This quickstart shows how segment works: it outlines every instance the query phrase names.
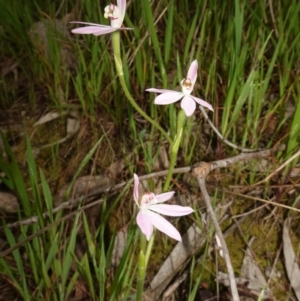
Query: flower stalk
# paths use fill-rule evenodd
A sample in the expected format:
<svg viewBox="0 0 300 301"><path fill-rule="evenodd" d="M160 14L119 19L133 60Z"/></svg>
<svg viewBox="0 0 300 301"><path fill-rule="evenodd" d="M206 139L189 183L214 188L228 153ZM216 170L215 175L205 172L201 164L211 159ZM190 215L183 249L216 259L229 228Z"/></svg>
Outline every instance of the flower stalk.
<svg viewBox="0 0 300 301"><path fill-rule="evenodd" d="M142 300L142 296L144 283L147 265L145 254L146 249L145 251L146 241L145 237L141 232L140 239L140 249L138 263L139 264L138 271L137 290L136 296L136 300L138 301Z"/></svg>
<svg viewBox="0 0 300 301"><path fill-rule="evenodd" d="M167 177L164 186L163 191L167 191L169 187L174 169L177 161L177 157L180 144L181 141L184 128L186 119L186 115L184 111L185 110L180 110L177 117L177 130L174 142L171 147L171 151L170 162Z"/></svg>
<svg viewBox="0 0 300 301"><path fill-rule="evenodd" d="M161 132L162 135L166 138L170 145L174 144L173 143L173 142L169 135L162 129L157 122L150 117L140 108L131 95L127 87L125 79L123 70L123 66L121 58L120 43L120 35L119 31L116 31L112 33L112 40L114 56L117 73L119 77L120 82L126 97L138 113L142 116Z"/></svg>
<svg viewBox="0 0 300 301"><path fill-rule="evenodd" d="M155 235L153 235L148 243L146 251L146 237L141 233L140 238L141 236L140 247L139 260L138 265L139 263L138 273L137 288L136 301L140 301L142 300L142 296L144 289L144 284L147 267L149 259L153 245Z"/></svg>

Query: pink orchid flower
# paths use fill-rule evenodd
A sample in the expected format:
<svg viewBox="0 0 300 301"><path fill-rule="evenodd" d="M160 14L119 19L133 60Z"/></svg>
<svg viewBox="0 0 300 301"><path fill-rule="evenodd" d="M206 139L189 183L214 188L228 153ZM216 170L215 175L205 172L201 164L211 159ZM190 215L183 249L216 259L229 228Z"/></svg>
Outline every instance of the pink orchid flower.
<svg viewBox="0 0 300 301"><path fill-rule="evenodd" d="M104 16L105 18L109 18L111 22L111 26L110 26L99 24L83 22L73 21L69 23L75 23L88 25L90 26L81 27L71 30L72 33L79 34L92 34L96 36L102 35L113 32L119 30L131 30L131 28L121 28L125 15L126 9L126 0L117 0L117 6L113 4L111 4L105 7L104 12L105 10Z"/></svg>
<svg viewBox="0 0 300 301"><path fill-rule="evenodd" d="M152 88L145 90L149 92L162 93L162 94L156 97L154 103L158 105L163 105L170 104L182 99L181 103L181 107L185 112L186 116L191 116L194 112L196 108L196 103L197 103L213 111L213 109L211 105L205 101L201 99L194 96L190 95L193 90L197 77L198 64L196 59L191 64L187 74L187 78L181 81L182 92L173 91L173 90L160 89Z"/></svg>
<svg viewBox="0 0 300 301"><path fill-rule="evenodd" d="M187 215L195 211L192 208L176 205L158 204L164 202L172 198L175 192L173 191L160 194L156 195L150 192L142 196L140 203L139 202L139 191L138 193L139 180L138 176L134 173L134 185L133 196L136 203L139 208L139 212L136 219L138 225L142 232L146 237L148 241L151 237L153 232L153 226L162 232L166 234L177 241L181 241L181 236L177 229L169 222L157 213L163 214L169 216L182 216Z"/></svg>

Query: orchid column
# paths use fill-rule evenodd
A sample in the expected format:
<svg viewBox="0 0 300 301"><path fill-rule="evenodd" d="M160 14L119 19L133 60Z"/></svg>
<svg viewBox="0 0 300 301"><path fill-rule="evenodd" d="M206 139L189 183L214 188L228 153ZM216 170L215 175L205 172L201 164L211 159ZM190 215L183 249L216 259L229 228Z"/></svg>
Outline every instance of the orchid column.
<svg viewBox="0 0 300 301"><path fill-rule="evenodd" d="M194 112L196 108L196 103L205 107L213 111L212 105L201 99L194 96L190 95L194 88L195 83L197 78L198 64L196 59L191 64L188 71L187 78L182 80L180 84L182 88L182 92L173 91L171 90L151 88L145 91L151 92L160 93L162 94L156 97L154 103L158 105L163 105L170 104L176 102L182 98L181 105L182 110L178 113L177 120L177 132L174 141L171 145L171 155L170 164L166 181L164 187L164 191L168 190L173 172L176 163L178 151L182 137L183 132L185 123L185 117L191 116Z"/></svg>

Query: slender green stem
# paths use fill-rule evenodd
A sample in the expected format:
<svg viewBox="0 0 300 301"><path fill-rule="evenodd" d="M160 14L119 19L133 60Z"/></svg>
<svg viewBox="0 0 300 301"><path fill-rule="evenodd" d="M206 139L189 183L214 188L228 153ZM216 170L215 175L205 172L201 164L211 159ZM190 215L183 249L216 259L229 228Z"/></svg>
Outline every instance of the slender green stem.
<svg viewBox="0 0 300 301"><path fill-rule="evenodd" d="M119 31L117 31L112 33L112 40L114 55L117 73L119 77L121 85L127 98L131 104L137 111L140 115L141 115L155 127L160 131L163 136L167 139L171 146L173 144L172 140L166 132L160 127L158 123L157 123L142 110L135 101L133 97L131 95L127 87L124 76L122 60L121 61L120 44L120 35Z"/></svg>
<svg viewBox="0 0 300 301"><path fill-rule="evenodd" d="M176 164L178 151L182 137L184 125L186 118L185 112L181 109L180 111L177 118L177 131L176 136L174 140L174 144L172 145L171 152L170 164L166 180L164 185L164 189L162 190L166 191L168 190L173 172L174 169Z"/></svg>
<svg viewBox="0 0 300 301"><path fill-rule="evenodd" d="M142 300L142 296L144 285L145 276L148 263L154 240L154 232L147 246L147 251L146 248L146 240L145 235L141 233L141 238L140 242L141 248L139 255L139 264L138 275L137 288L136 301L140 301Z"/></svg>
<svg viewBox="0 0 300 301"><path fill-rule="evenodd" d="M139 262L138 274L137 287L136 301L138 301L142 300L142 297L144 282L146 271L146 265L145 250L146 242L145 235L141 233L140 245Z"/></svg>

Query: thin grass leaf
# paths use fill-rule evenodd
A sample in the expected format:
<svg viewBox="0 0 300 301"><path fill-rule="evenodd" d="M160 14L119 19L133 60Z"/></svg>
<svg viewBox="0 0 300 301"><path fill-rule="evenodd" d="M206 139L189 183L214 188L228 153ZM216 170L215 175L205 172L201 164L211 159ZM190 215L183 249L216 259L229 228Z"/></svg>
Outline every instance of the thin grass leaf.
<svg viewBox="0 0 300 301"><path fill-rule="evenodd" d="M199 21L200 14L201 10L201 5L202 5L201 1L198 1L197 4L196 12L194 15L193 20L191 25L186 27L189 29L186 40L185 41L185 45L183 57L183 62L187 62L190 55L192 42L195 32L196 26L198 25ZM189 7L188 5L187 7Z"/></svg>
<svg viewBox="0 0 300 301"><path fill-rule="evenodd" d="M246 82L245 83L242 88L239 96L234 107L229 125L228 124L229 129L236 123L240 116L240 111L241 113L242 108L246 102L246 101L249 96L257 74L256 70L252 70Z"/></svg>
<svg viewBox="0 0 300 301"><path fill-rule="evenodd" d="M69 282L66 289L65 296L66 299L70 296L75 287L77 278L79 277L79 273L78 270L76 270L69 281Z"/></svg>
<svg viewBox="0 0 300 301"><path fill-rule="evenodd" d="M13 190L17 193L22 204L25 212L25 216L30 216L34 215L34 210L33 212L34 207L30 203L23 177L15 157L5 137L1 131L1 137L5 151L10 161L10 162L5 169L6 169L6 175L10 180L11 183L13 183Z"/></svg>
<svg viewBox="0 0 300 301"><path fill-rule="evenodd" d="M31 185L30 185L32 190L34 202L35 202L35 207L38 211L36 212L39 217L39 222L42 228L45 226L43 216L42 216L44 209L43 211L43 206L40 194L38 180L38 174L32 149L29 138L26 134L26 146L27 160L29 177Z"/></svg>
<svg viewBox="0 0 300 301"><path fill-rule="evenodd" d="M160 72L160 76L162 80L163 84L163 88L167 88L167 79L166 72L161 52L161 46L159 45L159 41L156 33L154 17L153 18L152 9L149 0L143 0L143 10L150 34L151 40L153 44L153 48L155 52L156 58L159 65Z"/></svg>
<svg viewBox="0 0 300 301"><path fill-rule="evenodd" d="M16 282L20 284L13 283L14 286L19 289L19 292L25 300L30 300L30 294L28 288L27 281L27 277L25 274L23 266L23 261L19 249L15 249L17 250L12 251L12 254L14 259L17 266L18 276L20 279ZM8 228L5 223L4 226L4 231L8 242L10 246L14 246L16 243L15 237L13 235L10 228Z"/></svg>
<svg viewBox="0 0 300 301"><path fill-rule="evenodd" d="M169 4L168 5L168 13L166 19L165 41L164 46L165 51L164 54L164 59L165 65L167 65L169 61L172 47L173 35L173 29L174 9L174 0L171 0Z"/></svg>
<svg viewBox="0 0 300 301"><path fill-rule="evenodd" d="M105 137L103 136L102 136L93 147L87 154L82 161L79 166L74 176L66 193L67 198L68 197L75 181L80 173L92 157L94 153L103 139Z"/></svg>
<svg viewBox="0 0 300 301"><path fill-rule="evenodd" d="M45 202L48 214L49 219L52 224L53 222L53 216L52 212L53 208L53 201L51 192L47 182L44 174L42 170L40 168L40 176L43 193L43 195Z"/></svg>
<svg viewBox="0 0 300 301"><path fill-rule="evenodd" d="M295 111L292 122L291 127L288 143L287 149L287 153L288 155L292 154L293 150L297 147L299 147L300 122L300 101L298 100L295 105ZM299 94L300 92L300 84L298 84L296 88L298 92ZM293 162L296 163L296 161Z"/></svg>
<svg viewBox="0 0 300 301"><path fill-rule="evenodd" d="M240 51L242 38L243 30L243 21L244 17L243 10L240 5L241 4L239 0L235 0L235 14L234 18L235 26L235 52L236 56L238 56Z"/></svg>
<svg viewBox="0 0 300 301"><path fill-rule="evenodd" d="M85 253L81 260L81 262L77 262L79 261L75 259L78 267L79 272L80 270L80 275L82 275L86 281L89 289L89 294L91 294L92 299L95 300L96 298L95 289L95 285L93 279L93 271L91 270L89 261L87 253Z"/></svg>
<svg viewBox="0 0 300 301"><path fill-rule="evenodd" d="M36 253L39 255L37 256L35 251L29 243L26 244L26 249L30 264L31 270L33 274L33 277L36 283L40 282L39 281L40 263L43 262L43 258L41 253Z"/></svg>
<svg viewBox="0 0 300 301"><path fill-rule="evenodd" d="M46 260L42 260L41 263L41 272L42 278L40 279L39 288L39 292L41 293L43 289L51 289L52 285L53 285L51 279L49 275L49 271L54 259L58 252L58 246L57 241L53 241L53 243L50 247ZM41 250L43 254L42 256L44 259L45 254L44 253L44 248L41 249L43 250Z"/></svg>
<svg viewBox="0 0 300 301"><path fill-rule="evenodd" d="M8 276L11 281L13 286L20 292L22 291L22 288L19 283L19 280L16 279L14 275L14 272L11 265L8 265L7 261L3 258L0 258L0 266L2 275Z"/></svg>
<svg viewBox="0 0 300 301"><path fill-rule="evenodd" d="M111 294L109 300L110 301L116 300L117 297L120 292L120 288L122 288L123 284L123 280L126 274L130 273L129 269L127 268L130 264L130 260L129 260L132 256L128 255L133 252L134 252L134 246L136 246L138 236L138 232L131 229L128 234L125 250L119 265L115 273L115 276L113 282L111 286Z"/></svg>
<svg viewBox="0 0 300 301"><path fill-rule="evenodd" d="M65 293L66 293L67 286L67 282L69 278L70 269L73 261L74 259L74 253L76 242L78 229L78 225L80 214L80 212L78 212L75 217L73 225L68 242L66 244L66 249L64 253L62 269L61 281L61 285L63 293L63 296L66 297ZM68 292L70 289L70 287L68 287Z"/></svg>

